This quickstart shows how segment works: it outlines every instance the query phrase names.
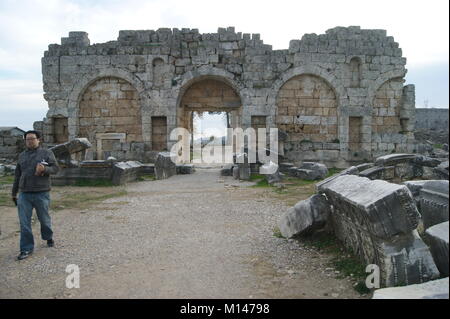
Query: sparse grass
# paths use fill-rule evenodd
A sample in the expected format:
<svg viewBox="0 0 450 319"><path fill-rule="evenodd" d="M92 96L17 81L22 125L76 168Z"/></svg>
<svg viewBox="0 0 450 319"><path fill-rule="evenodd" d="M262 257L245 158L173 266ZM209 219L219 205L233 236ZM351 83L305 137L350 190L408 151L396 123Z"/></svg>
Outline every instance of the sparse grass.
<svg viewBox="0 0 450 319"><path fill-rule="evenodd" d="M14 176L0 176L0 185L2 185L13 184L14 180Z"/></svg>
<svg viewBox="0 0 450 319"><path fill-rule="evenodd" d="M330 264L336 271L339 271L337 278L342 279L348 277L353 278L357 283L354 287L355 290L361 294L367 294L371 291L365 286L365 280L368 274L365 271L365 266L353 253L343 246L343 244L332 234L324 232L319 232L307 237L302 237L298 239L307 246L313 247L318 250L332 255L332 258Z"/></svg>
<svg viewBox="0 0 450 319"><path fill-rule="evenodd" d="M71 194L70 196L55 200L51 201L51 209L55 210L59 210L67 208L86 208L92 205L107 199L126 195L128 193L122 189L120 190L106 194L102 193L90 192L86 192Z"/></svg>
<svg viewBox="0 0 450 319"><path fill-rule="evenodd" d="M433 148L442 149L443 147L443 145L441 144L435 144L434 143Z"/></svg>
<svg viewBox="0 0 450 319"><path fill-rule="evenodd" d="M284 237L283 237L279 228L278 227L274 227L273 232L273 236L279 238L286 238Z"/></svg>
<svg viewBox="0 0 450 319"><path fill-rule="evenodd" d="M12 201L10 192L6 193L0 193L0 206L4 206L11 207L15 206L13 201Z"/></svg>
<svg viewBox="0 0 450 319"><path fill-rule="evenodd" d="M110 180L96 179L95 180L91 179L79 179L81 180L77 180L75 184L71 185L73 186L82 187L111 187L115 185Z"/></svg>
<svg viewBox="0 0 450 319"><path fill-rule="evenodd" d="M328 169L328 173L326 177L326 178L330 177L336 174L341 172L344 169L336 168L330 168Z"/></svg>
<svg viewBox="0 0 450 319"><path fill-rule="evenodd" d="M153 175L144 175L140 176L137 180L138 181L152 181L156 180L156 177Z"/></svg>

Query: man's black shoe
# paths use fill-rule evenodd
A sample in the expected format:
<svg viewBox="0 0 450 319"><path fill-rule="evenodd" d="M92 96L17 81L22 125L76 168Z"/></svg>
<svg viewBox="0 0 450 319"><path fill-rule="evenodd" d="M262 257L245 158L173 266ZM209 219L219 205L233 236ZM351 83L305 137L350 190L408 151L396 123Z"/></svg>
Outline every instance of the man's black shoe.
<svg viewBox="0 0 450 319"><path fill-rule="evenodd" d="M49 239L51 240L47 240L47 246L50 247L54 247L54 243L53 239Z"/></svg>
<svg viewBox="0 0 450 319"><path fill-rule="evenodd" d="M24 252L20 252L20 254L17 258L18 260L22 260L30 256L33 252L34 251L22 251Z"/></svg>

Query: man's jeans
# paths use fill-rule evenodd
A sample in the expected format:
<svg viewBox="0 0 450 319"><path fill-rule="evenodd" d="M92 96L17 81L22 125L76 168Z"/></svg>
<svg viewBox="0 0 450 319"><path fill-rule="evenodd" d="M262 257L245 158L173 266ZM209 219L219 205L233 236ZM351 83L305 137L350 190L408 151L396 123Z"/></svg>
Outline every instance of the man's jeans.
<svg viewBox="0 0 450 319"><path fill-rule="evenodd" d="M20 252L26 252L34 250L34 241L31 224L32 209L35 208L37 216L40 222L41 228L41 238L44 240L52 239L53 233L51 226L51 218L48 211L50 200L50 195L48 191L44 192L20 192L17 203L18 203L18 212L20 224Z"/></svg>

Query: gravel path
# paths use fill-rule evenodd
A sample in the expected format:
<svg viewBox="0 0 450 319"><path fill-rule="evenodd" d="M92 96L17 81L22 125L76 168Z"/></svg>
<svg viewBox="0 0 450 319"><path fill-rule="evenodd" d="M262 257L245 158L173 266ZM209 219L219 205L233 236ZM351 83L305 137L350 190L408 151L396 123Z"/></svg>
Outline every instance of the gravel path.
<svg viewBox="0 0 450 319"><path fill-rule="evenodd" d="M198 169L193 175L177 175L166 180L132 183L127 185L128 195L107 200L88 210L67 209L53 213L54 236L56 244L55 248L47 248L39 236L39 223L34 226L36 246L33 256L23 261L16 261L19 236L14 236L0 240L0 298L362 298L353 288L350 281L335 278L334 272L327 267L328 257L295 241L274 237L273 231L281 215L289 208L283 202L267 198L267 189L250 188L251 183L238 182L230 177L220 177L218 169ZM66 266L70 264L77 264L80 270L80 288L68 289L65 284L67 273Z"/></svg>

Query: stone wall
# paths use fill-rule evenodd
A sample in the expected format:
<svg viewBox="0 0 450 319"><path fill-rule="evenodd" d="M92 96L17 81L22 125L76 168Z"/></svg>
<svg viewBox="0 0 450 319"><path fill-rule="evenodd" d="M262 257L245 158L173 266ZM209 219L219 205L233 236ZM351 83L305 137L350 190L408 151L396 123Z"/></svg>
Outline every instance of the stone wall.
<svg viewBox="0 0 450 319"><path fill-rule="evenodd" d="M22 135L18 136L11 135L11 131L0 131L0 158L14 161L18 159L19 154L25 149L25 143Z"/></svg>
<svg viewBox="0 0 450 319"><path fill-rule="evenodd" d="M437 109L439 108L416 108L416 113L415 129L438 130L448 130L449 124L449 109L447 108Z"/></svg>
<svg viewBox="0 0 450 319"><path fill-rule="evenodd" d="M375 156L393 151L413 151L415 142L411 133L414 127L414 85L403 86L406 60L397 42L383 30L365 30L358 27L338 27L327 30L325 34L306 34L299 40L291 40L287 50L274 50L260 39L259 34L243 34L230 28L219 28L217 33L202 34L196 29L168 29L129 31L120 31L117 40L91 45L87 32L70 32L69 37L61 38L61 44L51 44L44 54L42 65L45 97L50 108L42 125L47 143L54 143L61 129L55 129L58 121L67 120L67 138L71 139L89 133L106 132L107 125L113 133L125 133L126 144L131 140L139 144L137 153L131 146L119 149L128 157L140 155L143 161L155 155L152 145L162 148L160 143L152 143L152 117L166 117L168 134L175 127L186 126L190 113L183 110L183 103L193 97L190 93L206 94L196 99L207 99L208 88L219 81L223 92L230 92L230 104L222 105L231 112L232 126L250 127L254 116L265 117L267 127L277 127L288 132L284 153L289 159L322 161L331 166L345 166L351 161L370 160ZM127 124L116 122L111 109L118 103L128 103L134 111ZM108 96L99 95L86 100L85 94L91 94L96 86L113 78L122 82L108 88ZM350 118L359 118L352 121L360 132L350 138ZM83 115L98 109L98 122ZM130 125L134 128L129 132L119 125ZM167 140L167 150L176 142ZM128 85L128 93L123 93L122 85ZM207 102L205 110L210 110L215 108ZM110 114L102 119L101 111Z"/></svg>

